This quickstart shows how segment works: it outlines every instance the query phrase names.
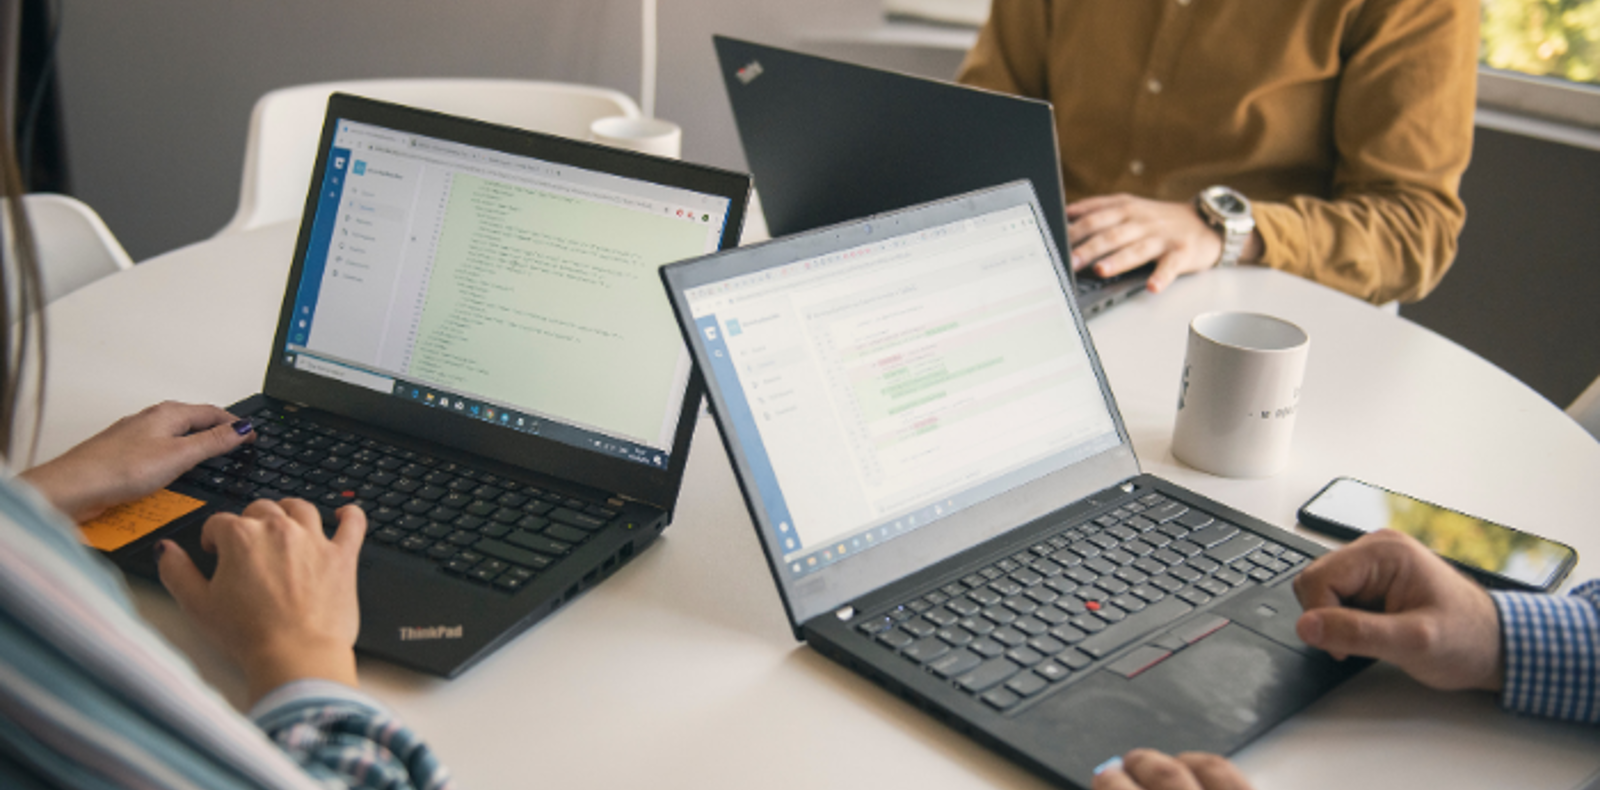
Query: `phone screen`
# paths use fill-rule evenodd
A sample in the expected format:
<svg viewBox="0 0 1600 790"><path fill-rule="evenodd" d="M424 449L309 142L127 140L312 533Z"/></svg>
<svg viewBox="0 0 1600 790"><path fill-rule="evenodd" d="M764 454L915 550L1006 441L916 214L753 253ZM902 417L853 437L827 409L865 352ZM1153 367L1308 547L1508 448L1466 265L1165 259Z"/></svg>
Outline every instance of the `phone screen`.
<svg viewBox="0 0 1600 790"><path fill-rule="evenodd" d="M1341 477L1304 507L1305 514L1364 532L1388 528L1411 535L1442 557L1537 588L1545 589L1569 567L1574 553L1570 547L1489 521L1467 515L1351 479Z"/></svg>

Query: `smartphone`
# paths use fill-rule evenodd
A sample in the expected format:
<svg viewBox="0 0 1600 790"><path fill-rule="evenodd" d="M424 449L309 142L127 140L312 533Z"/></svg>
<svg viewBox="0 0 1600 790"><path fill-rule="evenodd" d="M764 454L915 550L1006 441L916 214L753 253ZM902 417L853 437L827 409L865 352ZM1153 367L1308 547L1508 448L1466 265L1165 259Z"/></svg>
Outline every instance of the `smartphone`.
<svg viewBox="0 0 1600 790"><path fill-rule="evenodd" d="M1488 587L1547 592L1557 587L1577 563L1577 552L1569 546L1350 478L1341 477L1332 481L1298 510L1299 522L1311 529L1342 538L1352 538L1388 527L1410 535Z"/></svg>

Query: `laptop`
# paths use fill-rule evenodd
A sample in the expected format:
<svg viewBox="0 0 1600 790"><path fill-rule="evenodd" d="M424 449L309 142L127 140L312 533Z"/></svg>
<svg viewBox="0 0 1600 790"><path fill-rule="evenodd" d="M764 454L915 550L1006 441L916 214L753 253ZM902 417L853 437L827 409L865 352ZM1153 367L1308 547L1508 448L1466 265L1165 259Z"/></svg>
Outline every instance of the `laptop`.
<svg viewBox="0 0 1600 790"><path fill-rule="evenodd" d="M199 526L213 511L238 511L253 499L295 496L317 503L331 526L334 507L362 504L370 523L358 573L362 623L357 650L431 674L452 677L612 573L649 545L671 519L703 390L660 289L656 266L732 246L738 240L749 193L749 176L340 94L331 98L262 392L229 408L254 422L259 439L229 456L208 460L164 491L162 506L186 512L155 531L110 549L113 560L132 573L155 576L149 545L173 537L200 561Z"/></svg>
<svg viewBox="0 0 1600 790"><path fill-rule="evenodd" d="M771 234L778 237L1025 178L1031 181L1040 198L1057 250L1069 251L1053 108L1046 102L866 67L716 35L714 45L747 160L760 191L762 208ZM1112 278L1072 275L1081 312L1089 317L1142 291L1152 265Z"/></svg>
<svg viewBox="0 0 1600 790"><path fill-rule="evenodd" d="M1048 216L1026 181L663 267L678 323L706 379L711 405L796 638L1033 771L1065 786L1088 787L1097 768L1134 747L1231 753L1360 670L1361 661L1340 662L1300 642L1293 631L1300 609L1290 581L1320 550L1317 545L1158 477L1143 474L1046 225Z"/></svg>

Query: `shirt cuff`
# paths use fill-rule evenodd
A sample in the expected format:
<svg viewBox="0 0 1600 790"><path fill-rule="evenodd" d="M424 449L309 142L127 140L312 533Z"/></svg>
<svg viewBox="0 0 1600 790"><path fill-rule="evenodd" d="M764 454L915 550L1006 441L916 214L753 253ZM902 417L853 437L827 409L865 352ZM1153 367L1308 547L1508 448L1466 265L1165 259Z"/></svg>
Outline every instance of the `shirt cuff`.
<svg viewBox="0 0 1600 790"><path fill-rule="evenodd" d="M1596 682L1597 660L1600 656L1600 613L1587 597L1522 593L1494 592L1490 593L1499 612L1505 674L1500 704L1508 710L1551 718L1595 723L1600 721L1600 699Z"/></svg>
<svg viewBox="0 0 1600 790"><path fill-rule="evenodd" d="M260 725L276 715L294 708L308 705L323 706L335 704L360 707L379 714L390 715L387 709L371 697L349 686L332 681L319 679L303 679L288 682L271 691L255 704L247 714L250 719Z"/></svg>

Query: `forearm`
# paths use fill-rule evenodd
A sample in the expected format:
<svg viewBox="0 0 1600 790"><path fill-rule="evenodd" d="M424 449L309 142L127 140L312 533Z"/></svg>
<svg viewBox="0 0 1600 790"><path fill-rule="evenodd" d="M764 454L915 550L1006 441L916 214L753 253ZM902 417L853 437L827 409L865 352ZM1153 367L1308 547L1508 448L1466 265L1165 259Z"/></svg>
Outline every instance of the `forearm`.
<svg viewBox="0 0 1600 790"><path fill-rule="evenodd" d="M1284 202L1255 202L1255 216L1263 244L1259 264L1299 275L1376 304L1392 301L1414 302L1433 290L1453 262L1464 215L1458 202L1418 190L1407 190L1384 193L1364 193L1330 201L1300 196Z"/></svg>
<svg viewBox="0 0 1600 790"><path fill-rule="evenodd" d="M317 779L331 780L351 788L446 788L453 784L448 771L424 742L373 700L345 686L318 681L300 681L277 688L256 705L249 715L279 747Z"/></svg>
<svg viewBox="0 0 1600 790"><path fill-rule="evenodd" d="M1600 592L1600 583L1590 582L1568 596L1497 592L1491 594L1500 615L1505 675L1500 705L1510 710L1545 717L1600 724L1600 627L1600 614L1594 599Z"/></svg>

